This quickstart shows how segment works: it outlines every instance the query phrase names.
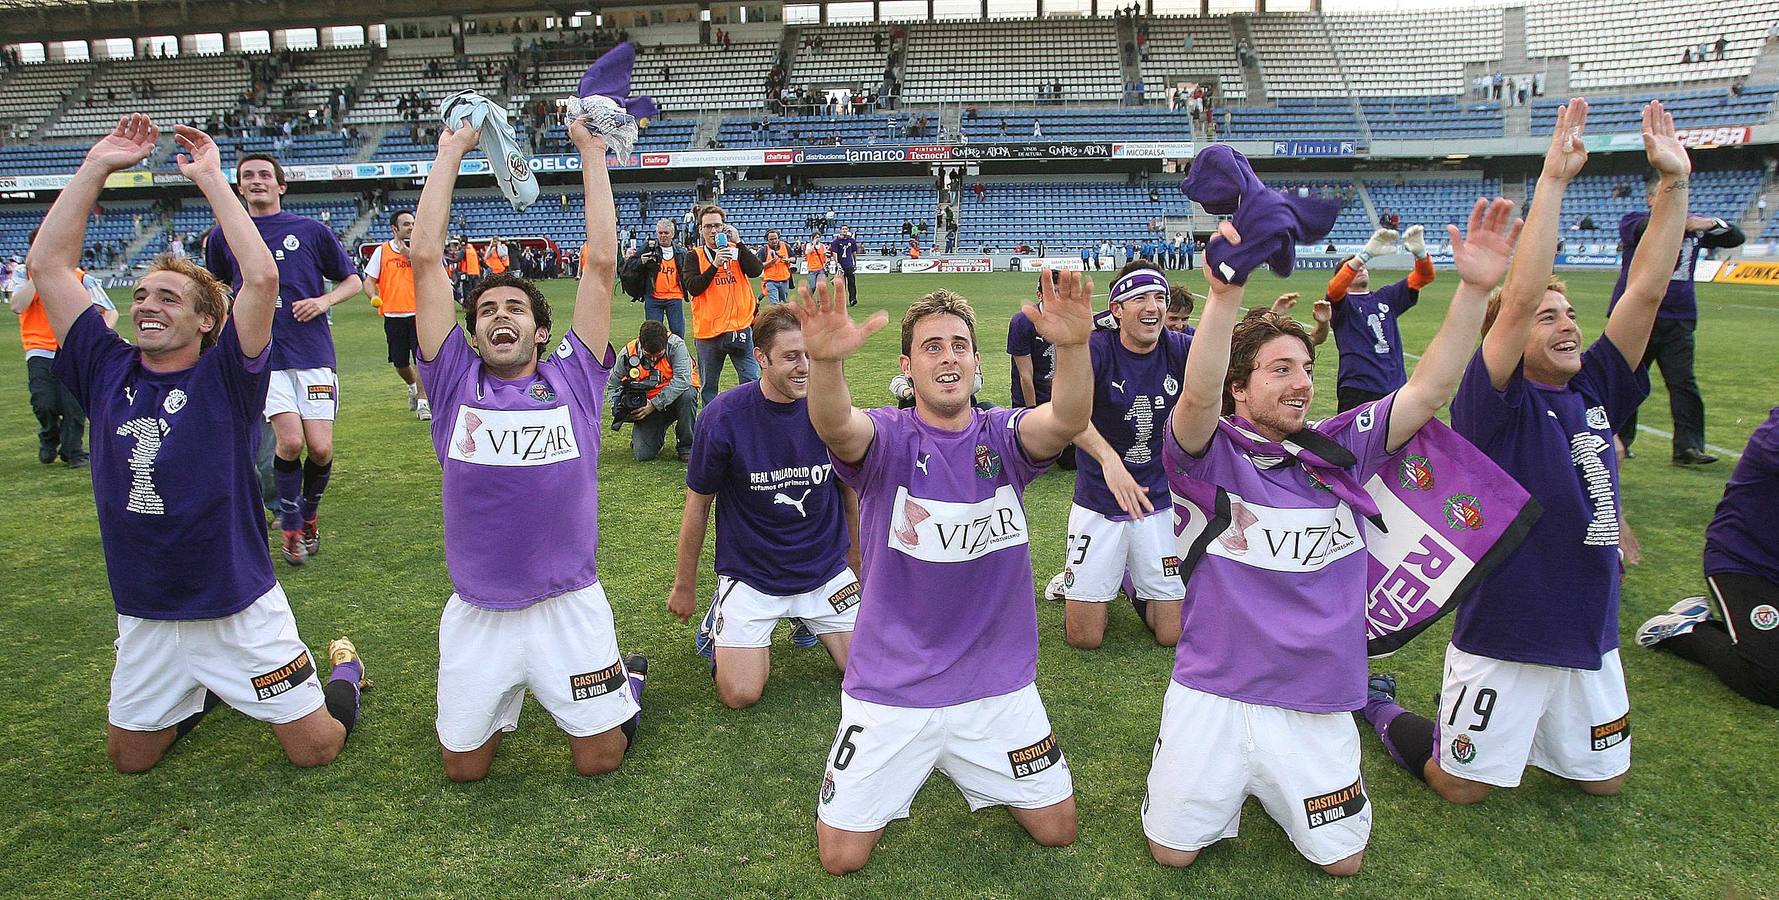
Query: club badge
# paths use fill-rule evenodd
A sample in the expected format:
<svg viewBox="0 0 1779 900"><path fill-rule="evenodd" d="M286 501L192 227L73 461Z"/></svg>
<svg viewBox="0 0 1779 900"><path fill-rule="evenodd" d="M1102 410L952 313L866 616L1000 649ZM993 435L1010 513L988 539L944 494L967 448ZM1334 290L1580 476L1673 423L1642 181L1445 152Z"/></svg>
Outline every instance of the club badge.
<svg viewBox="0 0 1779 900"><path fill-rule="evenodd" d="M999 476L1002 470L1002 461L998 454L986 444L979 444L975 449L974 457L976 474L982 479L993 479Z"/></svg>
<svg viewBox="0 0 1779 900"><path fill-rule="evenodd" d="M1410 454L1403 458L1398 467L1398 477L1400 485L1405 489L1420 491L1430 490L1435 482L1434 474L1429 459L1425 456Z"/></svg>
<svg viewBox="0 0 1779 900"><path fill-rule="evenodd" d="M1445 517L1449 528L1456 530L1479 530L1483 524L1483 515L1481 511L1479 499L1473 495L1465 494L1454 494L1446 499L1444 506Z"/></svg>
<svg viewBox="0 0 1779 900"><path fill-rule="evenodd" d="M1467 764L1474 760L1476 753L1476 748L1467 734L1461 734L1451 741L1451 752L1453 757L1457 762Z"/></svg>

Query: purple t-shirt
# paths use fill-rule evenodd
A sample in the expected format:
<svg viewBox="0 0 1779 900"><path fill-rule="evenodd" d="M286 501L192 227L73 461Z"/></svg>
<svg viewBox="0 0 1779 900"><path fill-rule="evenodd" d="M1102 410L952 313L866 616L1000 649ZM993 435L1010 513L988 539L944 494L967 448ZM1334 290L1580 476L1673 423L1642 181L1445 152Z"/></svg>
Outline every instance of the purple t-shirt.
<svg viewBox="0 0 1779 900"><path fill-rule="evenodd" d="M1779 408L1774 408L1766 421L1755 429L1727 485L1714 517L1706 531L1704 566L1706 574L1739 573L1755 576L1779 585L1779 535L1772 527L1773 516L1779 511Z"/></svg>
<svg viewBox="0 0 1779 900"><path fill-rule="evenodd" d="M846 566L849 544L842 495L827 450L808 419L807 400L778 404L765 397L758 382L750 382L720 393L700 415L685 482L692 491L716 496L717 533L715 567L718 574L735 578L762 592L780 597L820 588Z"/></svg>
<svg viewBox="0 0 1779 900"><path fill-rule="evenodd" d="M1355 512L1294 461L1251 457L1219 430L1199 459L1187 454L1168 427L1163 447L1168 481L1176 497L1174 508L1186 593L1173 677L1181 685L1243 702L1309 712L1346 712L1362 707L1366 698L1366 650L1367 556ZM1385 462L1392 394L1374 402L1337 440L1356 457L1351 473L1362 484Z"/></svg>
<svg viewBox="0 0 1779 900"><path fill-rule="evenodd" d="M924 708L949 706L1019 690L1035 681L1038 640L1029 533L1022 499L1023 488L1052 462L1031 460L1018 439L1017 424L1027 409L972 410L970 425L961 431L947 431L920 421L914 409L869 409L876 434L863 459L852 465L835 459L835 472L860 496L863 569L861 604L842 689L856 699L893 706Z"/></svg>
<svg viewBox="0 0 1779 900"><path fill-rule="evenodd" d="M1495 391L1480 349L1471 361L1452 403L1451 425L1517 480L1541 506L1543 512L1519 547L1478 584L1469 599L1458 608L1453 643L1464 652L1507 661L1596 670L1603 655L1618 646L1619 580L1618 464L1613 445L1613 426L1632 413L1651 390L1647 374L1634 372L1614 344L1603 336L1583 353L1581 370L1562 388L1529 382L1521 366L1503 391Z"/></svg>
<svg viewBox="0 0 1779 900"><path fill-rule="evenodd" d="M571 330L532 376L509 382L486 373L459 326L452 329L434 360L420 360L421 373L435 413L431 430L442 469L442 501L447 566L456 592L467 603L485 609L520 609L559 594L588 586L597 580L598 496L597 472L605 388L616 355L608 345L598 360Z"/></svg>
<svg viewBox="0 0 1779 900"><path fill-rule="evenodd" d="M138 351L105 325L97 309L88 307L72 324L53 363L54 371L87 411L91 427L91 471L102 544L117 613L148 619L177 620L220 618L243 610L275 585L255 463L269 373L267 353L245 358L232 318L192 368L161 374L142 367Z"/></svg>
<svg viewBox="0 0 1779 900"><path fill-rule="evenodd" d="M1418 301L1419 291L1409 288L1406 278L1373 292L1350 293L1334 306L1330 325L1339 350L1338 386L1383 394L1396 390L1405 384L1407 379L1398 316L1412 308Z"/></svg>
<svg viewBox="0 0 1779 900"><path fill-rule="evenodd" d="M1055 347L1038 333L1028 317L1022 310L1014 313L1009 324L1007 343L1007 351L1010 356L1024 356L1032 358L1032 377L1036 398L1034 406L1050 401L1055 361ZM1013 407L1026 407L1022 383L1017 368L1013 369L1011 395Z"/></svg>
<svg viewBox="0 0 1779 900"><path fill-rule="evenodd" d="M326 280L338 282L359 272L331 229L318 221L288 212L252 219L274 256L279 274L279 298L274 319L271 370L336 368L336 358L328 315L322 315L301 323L292 314L291 305L299 300L321 296L327 292ZM229 283L237 295L242 285L242 275L220 227L215 225L204 239L204 264L218 279Z"/></svg>
<svg viewBox="0 0 1779 900"><path fill-rule="evenodd" d="M1701 250L1699 235L1691 230L1684 232L1679 254L1657 313L1658 319L1697 320L1696 286L1694 282L1697 259ZM1625 212L1619 225L1621 262L1619 274L1609 301L1608 314L1614 309L1625 290L1632 261L1650 218L1649 210Z"/></svg>
<svg viewBox="0 0 1779 900"><path fill-rule="evenodd" d="M1121 456L1125 467L1137 483L1145 487L1154 510L1165 511L1170 505L1167 476L1161 457L1164 432L1168 431L1168 417L1179 395L1191 338L1183 334L1163 329L1157 345L1146 354L1137 354L1124 346L1117 331L1095 331L1088 341L1095 385L1091 421L1096 430ZM1116 521L1129 520L1108 488L1100 462L1085 452L1077 454L1078 470L1072 502Z"/></svg>

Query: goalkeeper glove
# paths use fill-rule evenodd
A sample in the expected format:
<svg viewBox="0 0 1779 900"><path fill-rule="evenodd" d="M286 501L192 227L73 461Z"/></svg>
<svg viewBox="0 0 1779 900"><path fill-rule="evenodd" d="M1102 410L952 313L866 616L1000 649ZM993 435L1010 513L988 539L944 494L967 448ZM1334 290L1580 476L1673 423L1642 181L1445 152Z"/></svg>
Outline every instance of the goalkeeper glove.
<svg viewBox="0 0 1779 900"><path fill-rule="evenodd" d="M1373 257L1388 252L1398 239L1398 232L1392 229L1376 229L1364 247L1356 256L1361 265L1367 264Z"/></svg>
<svg viewBox="0 0 1779 900"><path fill-rule="evenodd" d="M1409 227L1402 233L1402 247L1409 252L1418 260L1427 256L1423 226L1417 224Z"/></svg>

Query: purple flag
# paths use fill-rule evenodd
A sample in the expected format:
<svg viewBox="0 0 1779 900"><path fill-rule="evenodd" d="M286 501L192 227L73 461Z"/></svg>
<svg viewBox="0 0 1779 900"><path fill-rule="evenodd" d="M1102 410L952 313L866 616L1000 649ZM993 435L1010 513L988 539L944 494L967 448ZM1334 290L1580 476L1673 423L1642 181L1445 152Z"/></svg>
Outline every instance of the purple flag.
<svg viewBox="0 0 1779 900"><path fill-rule="evenodd" d="M1363 486L1379 508L1383 529L1365 518L1360 520L1368 561L1367 596L1367 653L1373 658L1390 655L1468 597L1475 584L1516 548L1543 511L1524 488L1458 433L1435 418L1430 421ZM1318 429L1332 437L1351 425L1358 414L1368 407L1362 406L1323 422Z"/></svg>

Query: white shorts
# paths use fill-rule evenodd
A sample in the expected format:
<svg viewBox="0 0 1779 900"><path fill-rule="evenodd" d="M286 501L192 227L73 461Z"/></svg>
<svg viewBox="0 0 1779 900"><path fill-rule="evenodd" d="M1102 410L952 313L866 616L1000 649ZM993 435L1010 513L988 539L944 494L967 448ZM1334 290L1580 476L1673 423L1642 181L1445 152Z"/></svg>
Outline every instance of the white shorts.
<svg viewBox="0 0 1779 900"><path fill-rule="evenodd" d="M736 648L764 648L770 646L773 630L780 620L790 617L800 618L814 635L849 633L854 630L861 587L850 568L844 568L824 585L814 590L787 596L765 594L734 578L719 575L712 605L714 609L712 633L717 647Z"/></svg>
<svg viewBox="0 0 1779 900"><path fill-rule="evenodd" d="M599 582L517 610L488 610L470 605L453 593L441 616L437 730L441 744L453 752L467 752L483 746L498 732L516 729L526 688L572 738L592 736L623 724L640 711L629 687L628 674L618 654L612 612Z"/></svg>
<svg viewBox="0 0 1779 900"><path fill-rule="evenodd" d="M1631 750L1628 697L1617 648L1602 656L1599 671L1505 661L1471 654L1448 644L1434 748L1441 769L1454 776L1500 787L1518 787L1527 764L1572 781L1604 781L1625 773L1630 768Z"/></svg>
<svg viewBox="0 0 1779 900"><path fill-rule="evenodd" d="M338 408L338 379L335 370L328 368L275 370L271 372L264 412L265 418L269 419L278 414L295 413L303 420L335 420Z"/></svg>
<svg viewBox="0 0 1779 900"><path fill-rule="evenodd" d="M1184 582L1179 576L1179 558L1170 515L1162 510L1138 520L1112 521L1101 513L1073 504L1069 516L1066 564L1063 573L1064 599L1085 602L1109 602L1117 597L1127 569L1140 599L1178 602L1184 598Z"/></svg>
<svg viewBox="0 0 1779 900"><path fill-rule="evenodd" d="M1255 795L1302 855L1315 865L1328 865L1361 852L1368 843L1373 814L1360 772L1360 738L1350 713L1311 713L1243 702L1192 689L1170 679L1142 811L1143 832L1155 843L1179 851L1196 851L1238 833L1244 798Z"/></svg>
<svg viewBox="0 0 1779 900"><path fill-rule="evenodd" d="M231 707L255 719L272 724L290 723L322 707L323 691L314 659L300 637L284 591L277 584L245 609L224 618L192 620L156 620L120 615L108 715L111 724L130 731L151 732L168 728L202 710L208 689Z"/></svg>
<svg viewBox="0 0 1779 900"><path fill-rule="evenodd" d="M995 804L1034 810L1053 805L1073 796L1072 777L1034 683L1010 693L946 707L916 708L890 706L858 700L842 692L840 729L829 755L817 805L818 819L831 827L854 832L872 832L909 815L910 803L935 768L947 775L975 811Z"/></svg>

